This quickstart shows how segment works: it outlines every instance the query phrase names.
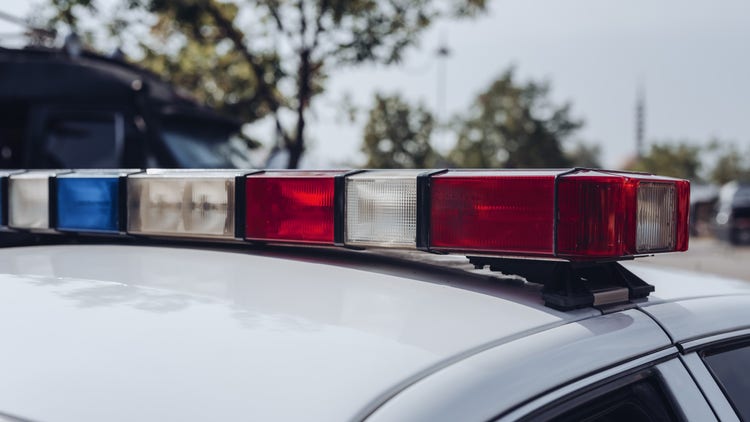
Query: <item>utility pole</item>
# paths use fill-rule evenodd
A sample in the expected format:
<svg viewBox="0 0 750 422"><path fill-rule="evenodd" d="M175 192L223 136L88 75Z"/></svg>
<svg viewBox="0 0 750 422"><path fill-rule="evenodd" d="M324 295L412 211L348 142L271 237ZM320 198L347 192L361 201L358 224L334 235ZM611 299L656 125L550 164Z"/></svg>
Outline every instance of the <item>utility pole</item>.
<svg viewBox="0 0 750 422"><path fill-rule="evenodd" d="M437 119L440 123L444 116L446 105L446 63L451 54L450 50L445 39L445 35L443 32L440 42L436 51L437 61L438 59L437 78L437 105L436 109L437 113Z"/></svg>
<svg viewBox="0 0 750 422"><path fill-rule="evenodd" d="M645 125L645 90L642 83L639 83L637 91L636 108L636 156L639 160L643 157L644 149Z"/></svg>

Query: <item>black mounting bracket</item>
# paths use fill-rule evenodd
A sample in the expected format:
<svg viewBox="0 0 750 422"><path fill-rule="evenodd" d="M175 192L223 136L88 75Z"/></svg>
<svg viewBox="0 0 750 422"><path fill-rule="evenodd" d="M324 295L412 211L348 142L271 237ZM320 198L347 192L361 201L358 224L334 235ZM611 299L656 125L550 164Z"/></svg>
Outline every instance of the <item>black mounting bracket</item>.
<svg viewBox="0 0 750 422"><path fill-rule="evenodd" d="M497 271L507 275L515 275L523 277L529 282L543 285L542 296L546 306L564 311L591 306L595 307L626 303L635 299L644 298L654 291L654 286L647 283L617 262L582 262L554 261L468 256L471 263L478 269L486 267L493 271Z"/></svg>

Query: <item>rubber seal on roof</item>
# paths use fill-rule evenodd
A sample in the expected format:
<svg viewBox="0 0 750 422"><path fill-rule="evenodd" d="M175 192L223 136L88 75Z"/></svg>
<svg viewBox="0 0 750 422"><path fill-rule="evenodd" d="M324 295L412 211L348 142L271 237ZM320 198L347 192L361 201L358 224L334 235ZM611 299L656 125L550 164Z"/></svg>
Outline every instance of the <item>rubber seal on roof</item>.
<svg viewBox="0 0 750 422"><path fill-rule="evenodd" d="M334 222L333 226L334 230L334 245L346 247L345 242L345 232L344 234L345 220L346 194L346 178L349 176L365 172L368 170L363 170L354 170L334 176Z"/></svg>
<svg viewBox="0 0 750 422"><path fill-rule="evenodd" d="M449 169L438 169L440 170L429 171L421 173L417 176L417 198L416 203L417 207L416 226L416 245L417 249L430 252L431 206L431 177L435 175L446 173Z"/></svg>

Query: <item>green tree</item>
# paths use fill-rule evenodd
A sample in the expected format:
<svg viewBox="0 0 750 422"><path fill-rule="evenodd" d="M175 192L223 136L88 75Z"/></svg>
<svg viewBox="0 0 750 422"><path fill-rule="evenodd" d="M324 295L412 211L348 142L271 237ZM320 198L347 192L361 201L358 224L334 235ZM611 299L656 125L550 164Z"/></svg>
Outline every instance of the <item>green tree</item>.
<svg viewBox="0 0 750 422"><path fill-rule="evenodd" d="M701 147L689 144L684 142L664 142L652 144L650 150L642 157L629 166L629 170L642 171L660 175L693 180L700 180L701 162Z"/></svg>
<svg viewBox="0 0 750 422"><path fill-rule="evenodd" d="M440 158L430 145L430 140L435 122L431 113L422 106L412 107L398 96L384 96L377 94L375 98L375 103L369 114L369 118L364 131L364 138L362 150L367 156L366 168L427 168L434 167Z"/></svg>
<svg viewBox="0 0 750 422"><path fill-rule="evenodd" d="M438 18L471 16L484 10L486 0L391 0L387 2L372 0L259 0L255 2L208 0L119 0L118 13L107 19L111 37L118 38L123 45L135 46L130 55L138 58L142 64L185 86L201 100L248 121L271 115L275 120L280 146L289 151L288 167L296 168L305 150L306 125L308 110L314 97L323 91L328 74L343 66L370 63L392 64L399 61L408 47L415 45L421 32ZM82 15L100 18L96 0L48 0L54 12L52 22L61 27L77 28Z"/></svg>
<svg viewBox="0 0 750 422"><path fill-rule="evenodd" d="M569 104L555 105L549 98L549 85L544 82L533 82L521 83L516 80L513 68L505 72L484 92L479 95L467 115L460 118L458 125L458 142L448 157L458 167L474 167L481 168L562 167L570 165L570 159L563 153L562 143L582 126L582 121L572 118Z"/></svg>
<svg viewBox="0 0 750 422"><path fill-rule="evenodd" d="M599 145L589 145L579 140L571 150L566 152L565 154L570 165L574 167L597 168L601 167L600 157L601 153L601 149Z"/></svg>
<svg viewBox="0 0 750 422"><path fill-rule="evenodd" d="M709 145L708 150L717 154L715 165L709 171L708 178L713 182L722 185L733 180L741 180L746 181L750 180L750 165L746 154L742 154L734 144L729 143L725 143L715 140Z"/></svg>

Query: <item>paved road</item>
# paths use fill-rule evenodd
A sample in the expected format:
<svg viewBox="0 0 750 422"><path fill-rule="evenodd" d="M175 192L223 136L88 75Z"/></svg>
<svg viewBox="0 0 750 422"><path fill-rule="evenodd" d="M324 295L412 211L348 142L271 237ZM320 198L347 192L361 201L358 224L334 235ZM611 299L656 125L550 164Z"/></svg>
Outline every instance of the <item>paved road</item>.
<svg viewBox="0 0 750 422"><path fill-rule="evenodd" d="M643 264L665 266L700 272L711 273L738 279L750 280L750 246L734 247L713 239L703 238L690 238L689 251L682 253L677 253L658 255L652 257L639 259L638 262Z"/></svg>

